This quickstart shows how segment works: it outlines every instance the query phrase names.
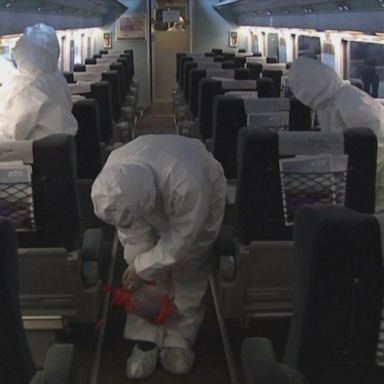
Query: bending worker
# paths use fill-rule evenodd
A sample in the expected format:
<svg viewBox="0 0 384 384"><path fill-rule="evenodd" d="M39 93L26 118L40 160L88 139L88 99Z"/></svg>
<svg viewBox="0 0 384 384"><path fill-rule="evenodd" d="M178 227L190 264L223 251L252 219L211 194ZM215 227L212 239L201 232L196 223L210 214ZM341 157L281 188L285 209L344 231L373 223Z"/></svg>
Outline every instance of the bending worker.
<svg viewBox="0 0 384 384"><path fill-rule="evenodd" d="M58 69L58 61L60 49L55 30L51 27L43 24L37 24L26 28L23 35L17 42L12 52L17 68L16 73L0 87L0 141L26 140L39 139L52 133L63 133L75 135L78 129L76 118L71 114L72 102L67 83L63 75Z"/></svg>
<svg viewBox="0 0 384 384"><path fill-rule="evenodd" d="M302 57L295 61L290 69L288 77L289 86L296 98L306 105L316 110L321 131L343 131L349 128L370 128L376 135L378 143L376 182L376 212L384 212L384 107L373 98L356 87L349 84L344 84L335 71L328 66L318 61Z"/></svg>
<svg viewBox="0 0 384 384"><path fill-rule="evenodd" d="M126 286L133 288L143 284L144 280L154 281L173 298L175 310L167 323L161 326L153 325L143 319L132 314L127 315L124 338L137 341L127 362L127 373L130 378L143 378L149 376L155 368L159 350L163 367L171 373L180 374L190 372L194 359L192 348L204 312L202 302L206 289L209 275L208 250L217 236L223 217L225 201L226 181L221 167L199 140L173 135L147 135L140 137L111 153L103 169L94 182L91 194L96 215L106 222L117 226L119 238L124 248L124 257L129 265L122 278Z"/></svg>

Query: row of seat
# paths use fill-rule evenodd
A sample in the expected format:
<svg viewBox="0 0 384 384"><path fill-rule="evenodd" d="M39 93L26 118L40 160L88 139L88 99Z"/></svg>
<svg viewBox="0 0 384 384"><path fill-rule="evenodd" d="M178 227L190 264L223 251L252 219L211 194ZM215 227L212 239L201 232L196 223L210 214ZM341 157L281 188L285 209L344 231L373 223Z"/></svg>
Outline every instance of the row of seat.
<svg viewBox="0 0 384 384"><path fill-rule="evenodd" d="M383 377L383 371L376 363L383 358L382 345L378 347L383 291L381 236L376 219L371 215L375 209L375 183L377 148L377 140L373 132L367 129L351 129L339 134L316 132L288 132L260 128L260 124L252 125L249 109L255 96L221 95L213 97L212 153L222 164L226 175L235 186L235 198L227 203L225 223L215 247L216 261L214 268L212 288L219 300L219 310L224 318L244 319L248 316L292 316L291 327L284 366L277 362L270 342L264 339L246 340L243 347L243 369L247 383L309 383L364 382L379 382ZM292 178L297 175L282 172L281 160L320 154L348 155L348 166L341 174L333 172L308 171L293 182L297 191L288 196L284 178ZM313 117L298 110L291 118L313 125ZM296 211L302 204L320 202L322 206L308 206ZM287 212L294 216L294 227L286 221ZM340 181L343 185L342 198L338 201ZM352 209L330 206L336 203ZM281 112L276 108L276 102L274 111L277 115ZM263 108L267 105L259 98Z"/></svg>
<svg viewBox="0 0 384 384"><path fill-rule="evenodd" d="M215 276L223 316L227 318L244 318L250 315L277 316L289 316L292 309L292 295L295 278L294 267L294 251L292 241L292 226L287 224L286 215L306 202L321 202L331 204L336 191L335 175L331 171L322 173L310 172L294 181L296 190L292 192L293 187L284 188L279 162L280 158L327 153L348 154L348 167L345 173L345 188L342 201L345 206L360 212L373 213L375 206L375 180L377 140L374 134L368 129L352 129L339 134L316 132L274 132L262 129L253 129L245 126L240 131L237 141L237 154L238 176L235 182L235 197L232 203L228 202L224 229L216 247L217 262ZM284 191L290 191L292 196L289 201Z"/></svg>
<svg viewBox="0 0 384 384"><path fill-rule="evenodd" d="M90 199L90 188L93 181L102 168L110 150L123 143L131 140L136 121L136 113L138 93L138 89L133 80L133 52L129 50L122 54L105 54L99 59L86 59L86 63L92 61L92 64L87 72L88 65L82 64L75 64L73 73L64 73L71 93L75 99L81 99L74 102L73 112L79 124L78 132L76 136L78 173L81 203L84 223L86 227L94 225L96 220ZM95 60L104 60L107 64L98 66ZM76 82L78 78L82 80Z"/></svg>
<svg viewBox="0 0 384 384"><path fill-rule="evenodd" d="M200 136L205 140L213 138L213 102L216 96L237 92L248 92L257 93L259 98L272 98L276 96L280 97L281 80L283 69L274 68L263 71L263 77L261 78L262 64L248 63L251 65L260 66L261 70L252 72L245 68L227 69L212 69L211 65L218 64L213 62L208 62L206 57L182 54L177 54L177 61L179 90L174 93L174 104L176 120L181 132L188 134L191 132ZM292 111L289 126L290 130L304 130L311 129L313 125L313 112L307 107L291 96ZM286 66L286 64L268 64L275 66ZM240 79L248 81L235 81ZM278 87L280 92L275 92ZM256 59L263 59L257 56ZM234 81L227 80L233 78ZM301 117L298 121L297 116ZM209 59L214 60L214 57Z"/></svg>
<svg viewBox="0 0 384 384"><path fill-rule="evenodd" d="M296 275L293 313L283 361L277 361L271 341L264 338L249 338L244 341L242 351L242 365L246 384L353 383L381 383L384 378L382 305L384 296L383 247L384 232L382 215L376 216L351 210L343 207L327 206L305 206L297 212L293 233L295 252Z"/></svg>
<svg viewBox="0 0 384 384"><path fill-rule="evenodd" d="M137 87L128 73L133 76L132 62L128 65L128 58L124 57L118 68L94 73L99 77L98 81L75 83L76 73L89 74L93 72L75 72L65 75L74 98L73 113L79 124L77 136L51 135L39 140L8 142L1 143L2 152L6 153L1 162L16 161L16 169L31 175L29 179L4 179L0 191L0 214L9 218L17 229L20 276L20 301L26 327L38 333L38 345L32 345L35 361L38 366L42 366L47 348L55 338L56 331L64 327L68 321L95 324L99 318L103 300L102 281L110 264L111 253L105 250L102 224L94 216L90 193L92 182L100 171L110 150L114 148L122 138L126 141L130 140L130 135L122 136L122 130L116 129L117 118L131 130L133 126L126 119L127 114L134 114L137 101ZM102 52L104 58L115 61L114 55ZM12 170L12 166L3 164L6 169ZM133 59L131 51L129 55Z"/></svg>
<svg viewBox="0 0 384 384"><path fill-rule="evenodd" d="M0 218L0 295L3 308L0 314L0 382L4 384L20 383L41 384L52 384L57 383L70 384L76 381L76 357L74 345L68 344L55 345L51 347L45 360L43 369L39 371L33 360L28 344L23 326L19 301L19 282L23 280L18 275L17 241L15 230L9 222Z"/></svg>
<svg viewBox="0 0 384 384"><path fill-rule="evenodd" d="M255 312L272 315L276 313L289 314L292 308L292 293L294 278L292 240L292 227L287 225L284 215L290 208L286 205L279 162L280 158L330 153L348 155L348 166L345 172L345 188L343 201L331 201L332 190L327 203L341 203L360 212L374 212L374 205L377 141L375 135L369 130L349 130L342 135L311 132L313 118L309 108L292 108L292 100L255 97L253 92L258 84L242 83L238 80L213 80L201 78L199 82L200 97L207 106L207 99L214 95L212 111L213 123L213 142L210 148L214 156L222 165L229 184L228 189L227 222L234 227L236 241L225 239L224 244L232 244L220 259L217 272L219 295L225 317L243 317L250 313ZM308 132L283 132L280 119L276 129L264 130L262 124L256 124L265 112L282 117L290 108L290 122L295 121ZM308 196L300 197L303 203L312 199L321 200L309 194L319 193L313 186L320 176L315 173L310 180L299 179L298 183L308 183ZM230 89L233 84L241 94L217 95L214 86L222 91ZM325 185L329 182L333 188L335 175L330 172L331 181L322 181ZM196 58L198 62L201 56L190 55L193 63ZM179 55L177 60L181 60L187 56ZM251 125L253 115L256 126ZM285 267L276 268L278 262ZM216 81L215 85L203 87ZM209 136L199 135L204 140Z"/></svg>

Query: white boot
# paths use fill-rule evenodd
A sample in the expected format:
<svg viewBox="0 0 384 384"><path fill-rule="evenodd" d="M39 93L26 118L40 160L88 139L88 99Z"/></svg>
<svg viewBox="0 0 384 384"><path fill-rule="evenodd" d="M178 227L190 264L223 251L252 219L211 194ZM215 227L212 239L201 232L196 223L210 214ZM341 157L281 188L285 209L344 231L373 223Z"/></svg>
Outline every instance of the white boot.
<svg viewBox="0 0 384 384"><path fill-rule="evenodd" d="M127 376L131 379L140 379L149 377L153 372L156 366L158 356L159 352L157 347L148 351L143 351L136 345L135 345L131 355L127 360L126 369Z"/></svg>
<svg viewBox="0 0 384 384"><path fill-rule="evenodd" d="M184 374L189 373L192 368L194 361L194 352L188 348L179 348L173 347L175 348L163 348L160 353L161 362L164 369L173 374Z"/></svg>

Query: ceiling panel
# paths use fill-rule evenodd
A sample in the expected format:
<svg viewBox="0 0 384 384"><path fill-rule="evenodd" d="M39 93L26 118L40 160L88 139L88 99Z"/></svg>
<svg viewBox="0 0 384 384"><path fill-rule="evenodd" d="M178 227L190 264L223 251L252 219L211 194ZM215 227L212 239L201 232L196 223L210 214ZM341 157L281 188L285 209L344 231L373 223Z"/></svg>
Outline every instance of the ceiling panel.
<svg viewBox="0 0 384 384"><path fill-rule="evenodd" d="M116 0L0 0L0 12L35 12L45 14L52 14L69 15L87 17L92 17L97 16L104 17L112 13L120 14L128 8Z"/></svg>
<svg viewBox="0 0 384 384"><path fill-rule="evenodd" d="M256 16L260 15L289 15L294 14L317 13L351 12L364 11L384 11L384 1L378 0L332 0L270 0L233 0L231 1L224 1L219 3L214 7L218 10L229 10L238 16L243 14L245 16L246 13L252 13Z"/></svg>
<svg viewBox="0 0 384 384"><path fill-rule="evenodd" d="M95 27L100 27L112 24L121 14L127 10L126 6L116 0L0 0L0 36L9 34L20 33L28 26L36 23L43 22L48 24L57 29L71 29Z"/></svg>
<svg viewBox="0 0 384 384"><path fill-rule="evenodd" d="M325 29L334 29L339 30L346 29L370 32L380 32L384 31L384 0L273 0L225 0L217 3L214 7L224 18L233 23L240 25L247 25L279 27Z"/></svg>

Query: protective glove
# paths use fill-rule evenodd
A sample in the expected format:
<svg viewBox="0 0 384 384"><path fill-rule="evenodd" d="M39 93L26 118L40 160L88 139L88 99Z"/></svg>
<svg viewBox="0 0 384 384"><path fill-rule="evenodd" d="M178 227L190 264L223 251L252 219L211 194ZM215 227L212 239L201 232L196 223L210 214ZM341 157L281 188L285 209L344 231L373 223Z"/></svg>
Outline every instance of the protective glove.
<svg viewBox="0 0 384 384"><path fill-rule="evenodd" d="M125 270L122 277L122 281L124 286L129 289L136 289L143 285L146 282L137 274L133 264L130 264Z"/></svg>

